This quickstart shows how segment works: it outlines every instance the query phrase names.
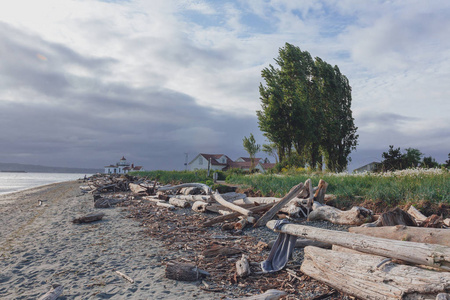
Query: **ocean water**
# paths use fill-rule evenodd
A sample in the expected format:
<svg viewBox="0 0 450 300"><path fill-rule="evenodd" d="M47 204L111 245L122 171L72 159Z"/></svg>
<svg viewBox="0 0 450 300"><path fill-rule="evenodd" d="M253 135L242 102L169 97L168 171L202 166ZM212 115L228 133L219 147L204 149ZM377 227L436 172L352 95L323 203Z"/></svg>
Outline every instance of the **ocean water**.
<svg viewBox="0 0 450 300"><path fill-rule="evenodd" d="M4 172L0 172L0 194L4 194L23 190L39 186L60 182L75 180L82 178L86 175L89 177L91 174L62 173L26 173Z"/></svg>

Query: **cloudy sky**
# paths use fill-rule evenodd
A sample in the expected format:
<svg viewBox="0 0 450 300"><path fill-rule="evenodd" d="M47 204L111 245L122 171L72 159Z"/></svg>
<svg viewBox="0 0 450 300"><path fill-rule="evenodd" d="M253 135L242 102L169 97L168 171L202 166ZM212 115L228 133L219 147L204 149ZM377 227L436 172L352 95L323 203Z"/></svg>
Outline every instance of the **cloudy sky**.
<svg viewBox="0 0 450 300"><path fill-rule="evenodd" d="M0 161L70 167L101 167L118 161L123 155L130 161L150 169L184 169L185 153L192 159L199 153L225 153L233 159L247 155L242 146L243 137L253 133L260 145L266 142L258 127L255 110L260 109L258 85L262 81L261 70L274 62L278 49L288 42L340 68L341 72L347 76L353 89L353 113L360 137L357 151L352 153L351 169L370 162L381 160L381 154L391 144L403 148L414 147L444 163L450 147L450 1L436 1L284 0L187 1L159 0L98 1L92 0L13 0L0 3Z"/></svg>

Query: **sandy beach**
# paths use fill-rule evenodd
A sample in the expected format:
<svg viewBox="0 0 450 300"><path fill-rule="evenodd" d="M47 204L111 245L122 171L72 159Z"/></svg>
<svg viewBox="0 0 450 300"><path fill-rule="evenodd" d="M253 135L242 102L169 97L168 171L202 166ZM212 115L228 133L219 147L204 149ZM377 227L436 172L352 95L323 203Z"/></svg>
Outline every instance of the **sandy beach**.
<svg viewBox="0 0 450 300"><path fill-rule="evenodd" d="M72 219L97 211L93 206L92 195L81 193L78 180L48 185L10 194L0 195L0 299L37 299L48 291L54 283L64 286L63 293L58 299L220 299L220 293L211 294L199 289L196 283L189 283L174 281L164 277L164 267L161 261L165 251L160 244L142 234L138 222L126 217L128 213L124 208L104 209L100 211L106 214L102 221L86 224L73 224ZM123 273L132 278L134 283L129 282L114 271Z"/></svg>

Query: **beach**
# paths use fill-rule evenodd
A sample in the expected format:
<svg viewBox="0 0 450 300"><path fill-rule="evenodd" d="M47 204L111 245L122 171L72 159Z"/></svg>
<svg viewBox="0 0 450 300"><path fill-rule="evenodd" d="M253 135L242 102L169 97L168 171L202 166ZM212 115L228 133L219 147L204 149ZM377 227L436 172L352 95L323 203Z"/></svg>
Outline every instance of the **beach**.
<svg viewBox="0 0 450 300"><path fill-rule="evenodd" d="M219 299L224 296L219 293L208 293L198 288L198 283L192 283L176 281L165 278L164 274L165 266L161 263L166 251L160 243L142 234L140 223L130 218L125 218L128 214L127 209L118 207L100 210L106 214L102 221L85 224L72 224L74 218L99 211L93 208L93 199L91 194L82 194L79 187L82 183L77 180L38 187L14 193L0 195L0 271L0 299L36 299L48 292L53 284L63 285L63 294L57 299L175 299L179 298L190 299ZM120 276L116 270L134 279L134 284Z"/></svg>

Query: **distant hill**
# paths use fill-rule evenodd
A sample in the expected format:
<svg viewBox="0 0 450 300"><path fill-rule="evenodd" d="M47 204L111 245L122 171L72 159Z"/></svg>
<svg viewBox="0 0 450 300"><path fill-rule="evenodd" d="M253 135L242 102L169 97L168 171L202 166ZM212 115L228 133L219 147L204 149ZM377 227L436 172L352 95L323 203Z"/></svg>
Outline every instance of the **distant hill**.
<svg viewBox="0 0 450 300"><path fill-rule="evenodd" d="M59 167L55 167L36 165L25 164L11 163L0 163L0 171L5 172L11 171L14 172L18 172L23 171L27 172L46 173L80 173L91 174L100 173L104 172L104 169L84 168L77 168Z"/></svg>

